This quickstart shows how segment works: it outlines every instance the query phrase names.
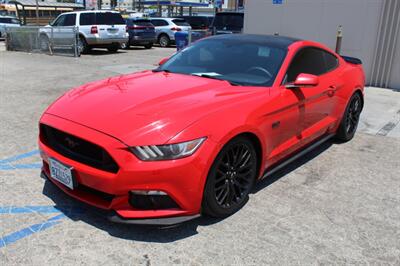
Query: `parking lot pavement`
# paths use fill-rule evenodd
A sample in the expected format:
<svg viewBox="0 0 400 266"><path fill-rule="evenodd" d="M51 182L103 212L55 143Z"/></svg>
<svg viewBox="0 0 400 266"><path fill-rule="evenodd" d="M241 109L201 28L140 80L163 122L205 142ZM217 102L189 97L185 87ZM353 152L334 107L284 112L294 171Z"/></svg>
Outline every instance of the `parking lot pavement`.
<svg viewBox="0 0 400 266"><path fill-rule="evenodd" d="M73 58L1 51L0 41L0 208L0 261L2 265L83 264L159 265L174 264L194 265L295 264L355 264L400 265L400 173L398 156L400 149L399 122L400 110L400 92L375 88L366 88L366 103L359 132L353 141L343 144L329 142L270 178L259 183L254 190L247 205L236 214L223 220L201 218L174 228L152 228L113 224L104 219L104 213L70 199L52 185L39 177L40 163L36 144L38 119L46 107L69 88L91 81L111 76L153 67L163 57L172 54L175 50L155 48L151 50L135 49L114 54L98 51L80 58Z"/></svg>

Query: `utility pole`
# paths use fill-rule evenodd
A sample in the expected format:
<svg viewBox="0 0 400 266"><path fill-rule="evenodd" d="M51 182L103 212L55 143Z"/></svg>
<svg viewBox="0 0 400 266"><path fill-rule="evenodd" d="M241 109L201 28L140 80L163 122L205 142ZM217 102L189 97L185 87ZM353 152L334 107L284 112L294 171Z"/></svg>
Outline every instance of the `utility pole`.
<svg viewBox="0 0 400 266"><path fill-rule="evenodd" d="M36 2L36 25L39 25L39 5L38 0L34 1Z"/></svg>

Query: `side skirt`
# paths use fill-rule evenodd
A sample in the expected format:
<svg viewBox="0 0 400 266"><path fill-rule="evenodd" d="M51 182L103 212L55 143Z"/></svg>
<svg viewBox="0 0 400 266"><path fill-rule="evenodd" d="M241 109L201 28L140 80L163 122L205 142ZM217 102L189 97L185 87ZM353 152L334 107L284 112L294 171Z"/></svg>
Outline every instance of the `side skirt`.
<svg viewBox="0 0 400 266"><path fill-rule="evenodd" d="M288 157L288 159L284 160L271 168L266 170L260 180L270 176L287 166L289 164L293 162L311 151L325 142L332 138L336 134L329 134L314 142L305 148L298 152L292 156Z"/></svg>

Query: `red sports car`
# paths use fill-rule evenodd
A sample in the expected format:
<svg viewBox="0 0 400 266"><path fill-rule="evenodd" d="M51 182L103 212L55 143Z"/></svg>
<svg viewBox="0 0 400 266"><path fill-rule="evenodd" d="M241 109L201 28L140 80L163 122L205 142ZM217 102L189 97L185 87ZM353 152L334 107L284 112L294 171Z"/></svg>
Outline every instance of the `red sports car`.
<svg viewBox="0 0 400 266"><path fill-rule="evenodd" d="M341 56L318 43L285 37L237 34L211 37L197 42L166 60L162 60L159 67L154 70L119 76L87 84L71 90L61 97L46 110L40 120L39 144L43 161L43 175L70 196L97 207L110 210L110 219L117 222L159 224L172 224L188 220L203 214L215 217L225 217L237 211L246 203L255 181L266 177L319 144L333 136L342 141L348 141L354 136L363 106L364 73L359 59Z"/></svg>

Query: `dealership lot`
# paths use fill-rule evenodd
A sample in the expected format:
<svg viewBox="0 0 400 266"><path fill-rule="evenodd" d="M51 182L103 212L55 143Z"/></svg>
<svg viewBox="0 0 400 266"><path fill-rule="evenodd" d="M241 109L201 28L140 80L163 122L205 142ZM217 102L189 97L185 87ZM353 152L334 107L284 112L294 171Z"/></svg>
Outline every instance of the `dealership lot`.
<svg viewBox="0 0 400 266"><path fill-rule="evenodd" d="M57 264L96 264L151 265L182 264L187 265L212 264L309 264L317 262L324 264L359 264L400 265L400 170L398 160L400 148L400 92L386 89L366 88L366 103L359 131L354 140L344 144L328 142L298 162L292 164L283 171L258 184L245 207L234 215L223 220L203 218L172 228L153 228L115 224L105 221L104 213L69 198L51 184L40 178L40 161L37 150L37 121L46 107L69 88L92 81L112 76L153 68L161 58L171 55L176 50L156 48L149 50L138 48L111 54L102 50L97 50L80 58L50 56L4 51L4 43L0 42L0 134L1 138L0 161L0 261L7 265L52 263Z"/></svg>

